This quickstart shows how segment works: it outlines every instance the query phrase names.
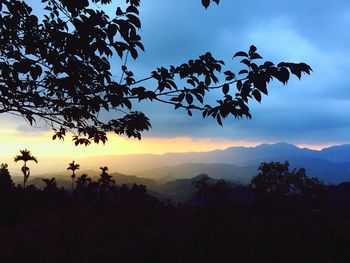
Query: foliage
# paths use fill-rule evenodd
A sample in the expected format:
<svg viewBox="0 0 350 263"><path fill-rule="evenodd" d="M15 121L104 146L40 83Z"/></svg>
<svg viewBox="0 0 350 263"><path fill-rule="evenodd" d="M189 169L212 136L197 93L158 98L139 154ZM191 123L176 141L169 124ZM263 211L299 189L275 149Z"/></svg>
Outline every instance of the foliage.
<svg viewBox="0 0 350 263"><path fill-rule="evenodd" d="M75 171L80 169L80 165L75 163L74 159L71 164L70 162L69 165L67 169L67 170L71 170L72 172L71 179L72 177L72 189L74 190L75 183L75 179L76 175L75 176Z"/></svg>
<svg viewBox="0 0 350 263"><path fill-rule="evenodd" d="M24 189L26 184L26 183L29 178L30 174L30 168L26 166L28 161L33 161L36 163L38 162L37 158L33 156L29 150L27 149L23 149L25 150L20 150L21 155L17 155L14 157L14 161L16 162L21 161L25 162L21 169L22 172L24 177L23 186Z"/></svg>
<svg viewBox="0 0 350 263"><path fill-rule="evenodd" d="M63 139L68 131L73 132L75 144L105 143L107 139L106 133L111 132L141 139L141 132L149 129L151 125L148 118L144 113L132 110L135 102L148 100L168 104L177 109L184 109L191 117L193 111L201 111L204 118L212 116L220 126L223 119L230 116L234 118L252 117L248 106L248 100L262 101L262 95L268 95L268 84L274 79L286 85L292 73L300 79L303 73L310 74L311 68L304 63L281 63L275 64L269 61L257 62L262 59L255 46L251 46L247 52L237 52L233 57L242 57L240 61L244 67L237 75L229 69L224 69L225 63L208 52L183 64L157 68L144 78L137 77L127 66L128 57L136 59L140 51L145 51L139 33L141 26L139 15L140 0L126 0L125 9L118 3L114 17L108 16L104 10L112 8L115 1L101 0L68 1L64 0L41 0L45 12L43 20L31 11L30 1L0 0L0 94L0 113L10 113L22 116L32 125L39 119L43 119L54 131L53 139ZM222 98L212 105L208 105L208 95L213 92L219 92ZM116 61L119 56L120 79L114 76L115 69L111 65L111 60ZM113 119L105 121L99 115L109 111ZM202 0L203 6L207 8L211 0ZM183 82L188 83L184 88L178 86ZM220 0L212 0L218 5Z"/></svg>
<svg viewBox="0 0 350 263"><path fill-rule="evenodd" d="M10 191L10 189L14 187L14 184L11 178L8 168L8 164L1 164L0 167L0 196L2 192L3 193Z"/></svg>
<svg viewBox="0 0 350 263"><path fill-rule="evenodd" d="M284 163L274 162L266 163L262 163L259 168L259 174L252 178L250 186L259 199L270 198L276 199L287 198L294 198L299 197L311 200L321 198L325 193L326 189L325 185L316 178L310 178L306 176L306 172L304 168L289 170L289 164L287 161Z"/></svg>
<svg viewBox="0 0 350 263"><path fill-rule="evenodd" d="M88 175L84 173L79 177L77 179L76 184L75 191L79 193L79 192L83 193L83 192L87 191L88 188L91 183L91 179Z"/></svg>
<svg viewBox="0 0 350 263"><path fill-rule="evenodd" d="M50 192L58 191L57 183L55 178L47 179L49 178L45 178L41 180L45 183L45 186L43 190L43 191Z"/></svg>
<svg viewBox="0 0 350 263"><path fill-rule="evenodd" d="M67 170L71 170L72 172L72 176L71 176L74 180L75 176L75 171L80 169L80 165L75 163L74 159L71 164L70 162L69 165L67 169Z"/></svg>
<svg viewBox="0 0 350 263"><path fill-rule="evenodd" d="M100 177L98 181L98 185L101 193L103 194L107 191L110 191L115 185L115 181L111 178L113 177L109 175L107 171L108 171L108 167L100 167L101 172Z"/></svg>

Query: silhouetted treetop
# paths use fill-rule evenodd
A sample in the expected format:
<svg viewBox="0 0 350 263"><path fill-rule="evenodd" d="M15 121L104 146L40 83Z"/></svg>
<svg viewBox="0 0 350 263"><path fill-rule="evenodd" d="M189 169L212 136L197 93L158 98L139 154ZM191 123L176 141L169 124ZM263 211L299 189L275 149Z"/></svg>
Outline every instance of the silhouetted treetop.
<svg viewBox="0 0 350 263"><path fill-rule="evenodd" d="M28 160L29 161L33 161L36 163L38 162L37 158L32 155L30 151L31 150L25 149L24 150L20 150L21 155L17 155L14 157L14 161L16 162L21 161L25 162L21 169L22 172L24 177L23 182L23 188L25 188L26 183L29 178L30 174L30 169L27 165Z"/></svg>
<svg viewBox="0 0 350 263"><path fill-rule="evenodd" d="M52 192L57 191L59 190L57 186L57 183L55 178L47 179L49 178L45 178L41 180L45 183L45 186L43 190L46 192Z"/></svg>
<svg viewBox="0 0 350 263"><path fill-rule="evenodd" d="M10 189L14 187L14 184L11 178L8 168L8 164L1 164L0 167L0 195L9 191Z"/></svg>
<svg viewBox="0 0 350 263"><path fill-rule="evenodd" d="M269 163L262 163L259 168L259 174L252 178L250 186L258 198L271 197L277 198L290 197L300 197L308 199L317 199L325 195L326 187L319 179L307 177L306 172L304 168L289 170L289 163L287 162L282 163L276 162L271 162Z"/></svg>
<svg viewBox="0 0 350 263"><path fill-rule="evenodd" d="M106 142L107 138L106 133L111 132L141 139L141 131L148 130L151 126L149 119L143 112L133 111L133 103L146 100L170 105L176 109L183 109L191 117L194 110L202 112L204 118L211 117L222 126L222 119L230 116L236 118L251 117L248 105L249 100L261 101L263 94L268 95L268 84L274 79L286 85L292 73L301 79L302 73L310 74L311 68L303 63L283 63L275 64L269 61L257 62L262 59L255 46L251 46L248 52L237 52L233 57L240 57L243 68L237 75L229 69L224 69L225 63L208 52L183 64L157 68L146 76L138 77L127 66L128 57L136 59L140 51L145 51L138 31L142 26L139 17L140 0L126 0L126 5L112 6L110 0L84 0L80 1L62 0L41 0L44 14L42 19L35 14L30 6L33 1L3 0L0 3L0 94L0 113L10 113L22 116L32 125L39 119L43 119L54 131L53 139L63 139L67 132L72 132L75 145ZM219 92L222 98L210 106L207 101L208 93ZM111 59L118 61L119 76L115 77L116 69L111 66ZM111 119L106 121L99 116L104 112L110 112ZM106 8L115 8L115 15L110 16L105 13ZM202 0L202 5L207 8L211 1ZM184 81L188 84L185 87L178 85ZM217 5L219 0L213 0ZM100 5L90 5L96 2Z"/></svg>

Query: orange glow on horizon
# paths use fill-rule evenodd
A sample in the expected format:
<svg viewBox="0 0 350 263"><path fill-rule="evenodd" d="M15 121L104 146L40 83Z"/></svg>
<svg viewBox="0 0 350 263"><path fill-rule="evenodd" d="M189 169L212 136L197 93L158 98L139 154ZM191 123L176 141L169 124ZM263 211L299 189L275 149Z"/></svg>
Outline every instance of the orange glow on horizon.
<svg viewBox="0 0 350 263"><path fill-rule="evenodd" d="M325 148L331 147L333 146L340 145L342 144L336 143L327 143L325 144L297 144L295 145L299 147L300 148L307 148L313 150L317 150L319 151Z"/></svg>
<svg viewBox="0 0 350 263"><path fill-rule="evenodd" d="M25 136L14 129L0 129L0 142L1 148L0 157L11 157L17 154L20 149L28 148L35 156L62 157L68 157L81 158L95 156L116 155L139 154L162 154L172 152L201 152L215 150L222 150L234 146L242 146L253 147L262 142L238 141L210 138L195 138L187 137L159 138L145 137L141 140L134 139L130 139L112 134L108 136L109 140L105 145L101 144L91 144L89 147L81 146L76 147L68 134L64 141L52 140L52 132L40 132L34 136Z"/></svg>
<svg viewBox="0 0 350 263"><path fill-rule="evenodd" d="M28 148L35 156L81 158L95 156L117 155L140 154L157 154L187 152L202 152L216 150L223 150L230 147L237 146L253 147L263 143L270 143L261 141L231 140L219 138L206 138L174 137L170 138L164 137L145 137L140 141L136 139L131 139L113 134L108 135L109 140L105 145L101 144L93 144L87 147L83 146L76 147L72 141L69 134L64 141L52 140L52 132L41 132L24 134L15 129L0 129L0 146L1 150L0 155L1 158L11 158L19 153L20 149ZM297 144L297 147L318 150L338 144L336 143L329 143L327 144Z"/></svg>

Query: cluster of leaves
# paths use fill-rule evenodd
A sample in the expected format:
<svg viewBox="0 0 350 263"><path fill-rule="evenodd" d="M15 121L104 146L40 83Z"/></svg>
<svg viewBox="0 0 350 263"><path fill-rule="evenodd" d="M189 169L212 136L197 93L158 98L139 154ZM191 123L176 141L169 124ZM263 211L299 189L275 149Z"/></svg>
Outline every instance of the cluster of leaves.
<svg viewBox="0 0 350 263"><path fill-rule="evenodd" d="M201 111L204 117L212 117L222 126L222 119L231 115L236 118L246 117L251 118L248 105L249 98L261 101L262 94L268 94L267 86L274 78L286 85L291 73L300 78L303 73L310 74L311 68L303 63L280 63L276 65L268 61L258 65L255 60L262 59L253 45L248 52L237 52L234 57L244 57L241 61L245 68L241 70L237 76L229 70L223 71L224 61L215 59L210 52L179 66L161 67L155 70L147 78L137 79L134 74L127 66L128 57L137 58L140 51L145 51L138 32L141 27L139 16L140 0L126 0L126 8L116 7L115 17L109 17L101 6L113 7L111 0L89 0L79 1L57 0L41 0L44 10L44 18L40 20L31 10L30 1L8 0L0 0L0 113L10 113L22 116L32 125L42 118L55 132L53 139L63 139L68 132L73 132L75 144L106 143L108 131L140 139L142 131L148 130L151 126L149 119L143 112L133 111L133 102L147 100L169 104L186 110L190 116L195 109ZM215 106L205 103L208 93L216 90L221 91L223 97ZM111 59L119 58L121 77L118 81L112 74ZM155 82L156 89L144 87L140 83L151 80ZM187 82L187 87L179 88L177 84L181 79ZM207 8L210 4L210 0L203 0L202 5ZM101 115L114 117L110 120L105 120ZM218 4L219 0L212 0Z"/></svg>

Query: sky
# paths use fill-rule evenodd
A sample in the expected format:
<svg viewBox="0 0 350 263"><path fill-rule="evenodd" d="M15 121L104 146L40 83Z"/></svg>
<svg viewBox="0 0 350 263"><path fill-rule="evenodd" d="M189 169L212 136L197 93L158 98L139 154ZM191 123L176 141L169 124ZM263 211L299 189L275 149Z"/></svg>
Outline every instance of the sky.
<svg viewBox="0 0 350 263"><path fill-rule="evenodd" d="M148 0L141 3L142 38L146 51L135 61L129 61L129 66L139 78L147 77L151 71L160 66L178 65L209 51L218 59L222 59L227 62L227 69L237 69L238 60L230 60L236 51L248 49L251 44L255 45L264 59L276 62L286 61L307 63L314 69L311 76L305 75L300 81L295 77L285 86L274 82L270 87L268 97L264 97L262 103L250 103L253 120L226 119L222 128L212 119L202 119L200 112L191 118L183 111L174 111L172 107L149 102L138 106L151 119L152 129L144 134L141 141L111 135L107 146L74 147L68 136L64 142L51 140L52 134L39 122L36 127L31 127L22 119L7 115L0 115L0 158L6 160L23 148L30 148L36 156L84 156L141 153L155 153L197 151L221 149L237 145L251 146L267 142L271 143L283 141L316 149L332 145L350 143L350 119L347 115L350 111L350 51L350 2L346 0L322 1L278 0L253 0L248 2L241 0L221 0L220 6L212 5L206 10L201 6L200 0ZM30 5L37 4L37 1L27 0Z"/></svg>

